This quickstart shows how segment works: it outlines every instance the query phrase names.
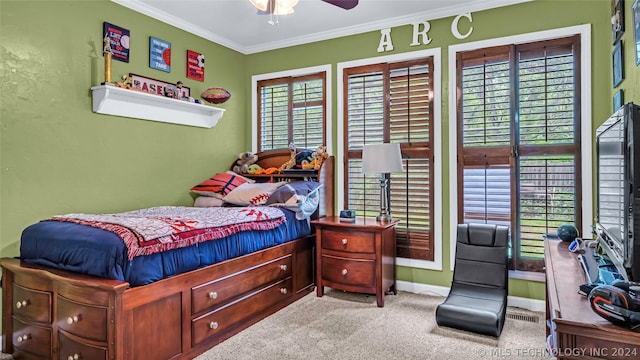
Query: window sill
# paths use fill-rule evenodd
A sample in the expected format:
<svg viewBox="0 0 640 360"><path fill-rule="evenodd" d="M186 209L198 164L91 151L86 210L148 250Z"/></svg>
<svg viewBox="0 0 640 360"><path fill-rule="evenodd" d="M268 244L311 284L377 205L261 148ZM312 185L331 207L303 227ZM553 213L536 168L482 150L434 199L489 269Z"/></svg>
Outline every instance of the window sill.
<svg viewBox="0 0 640 360"><path fill-rule="evenodd" d="M545 277L545 273L539 272L521 271L509 270L509 278L511 279L515 279L531 281L540 282L544 282L546 281Z"/></svg>

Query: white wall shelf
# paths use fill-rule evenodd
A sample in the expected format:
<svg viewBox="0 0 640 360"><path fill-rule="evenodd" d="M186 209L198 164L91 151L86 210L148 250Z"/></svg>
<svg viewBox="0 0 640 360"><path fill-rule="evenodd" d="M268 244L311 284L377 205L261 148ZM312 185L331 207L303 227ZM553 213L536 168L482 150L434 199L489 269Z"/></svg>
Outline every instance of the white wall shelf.
<svg viewBox="0 0 640 360"><path fill-rule="evenodd" d="M173 99L109 85L91 87L93 95L93 111L98 113L126 117L208 128L214 127L222 116L225 110L211 106Z"/></svg>

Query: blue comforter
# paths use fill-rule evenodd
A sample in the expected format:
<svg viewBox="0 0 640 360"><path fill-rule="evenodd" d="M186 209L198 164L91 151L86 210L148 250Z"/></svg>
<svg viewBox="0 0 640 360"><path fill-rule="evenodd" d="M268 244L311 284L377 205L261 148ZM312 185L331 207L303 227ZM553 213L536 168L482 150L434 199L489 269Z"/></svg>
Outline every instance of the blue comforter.
<svg viewBox="0 0 640 360"><path fill-rule="evenodd" d="M27 227L22 233L20 251L20 259L25 261L80 273L128 282L132 286L140 286L165 278L281 244L294 239L306 236L312 233L308 219L297 220L294 212L282 208L287 220L283 225L268 231L245 231L230 235L224 238L197 244L192 246L134 258L129 260L125 244L115 233L89 226L66 222L52 221L43 221Z"/></svg>

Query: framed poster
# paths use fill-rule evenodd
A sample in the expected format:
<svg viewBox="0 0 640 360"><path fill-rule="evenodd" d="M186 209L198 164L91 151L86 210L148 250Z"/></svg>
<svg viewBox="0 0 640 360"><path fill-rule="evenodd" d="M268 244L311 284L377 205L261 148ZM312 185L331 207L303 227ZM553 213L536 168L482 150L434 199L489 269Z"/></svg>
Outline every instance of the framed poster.
<svg viewBox="0 0 640 360"><path fill-rule="evenodd" d="M149 65L151 68L167 72L170 72L171 68L171 43L154 37L149 37L149 57L150 61Z"/></svg>
<svg viewBox="0 0 640 360"><path fill-rule="evenodd" d="M197 52L191 50L187 50L187 72L186 76L188 78L200 81L204 81L204 60L205 62L204 55Z"/></svg>
<svg viewBox="0 0 640 360"><path fill-rule="evenodd" d="M634 35L635 51L636 65L640 65L640 5L639 0L635 0L632 6L633 17Z"/></svg>
<svg viewBox="0 0 640 360"><path fill-rule="evenodd" d="M612 60L613 82L613 88L617 87L622 81L624 77L623 72L623 68L622 45L622 41L619 41L614 48L612 56Z"/></svg>
<svg viewBox="0 0 640 360"><path fill-rule="evenodd" d="M131 88L135 90L167 97L171 97L179 99L188 98L190 95L190 88L188 87L182 86L181 81L178 85L134 74L129 74L131 80Z"/></svg>
<svg viewBox="0 0 640 360"><path fill-rule="evenodd" d="M621 37L624 33L624 0L612 0L612 16L611 14L612 32L613 44L615 44Z"/></svg>
<svg viewBox="0 0 640 360"><path fill-rule="evenodd" d="M622 107L624 101L623 96L623 90L621 89L614 94L613 101L613 110L614 112L620 108L621 107Z"/></svg>
<svg viewBox="0 0 640 360"><path fill-rule="evenodd" d="M129 62L130 39L130 30L111 24L107 22L103 22L103 38L108 36L109 40L112 54L112 59L124 62Z"/></svg>

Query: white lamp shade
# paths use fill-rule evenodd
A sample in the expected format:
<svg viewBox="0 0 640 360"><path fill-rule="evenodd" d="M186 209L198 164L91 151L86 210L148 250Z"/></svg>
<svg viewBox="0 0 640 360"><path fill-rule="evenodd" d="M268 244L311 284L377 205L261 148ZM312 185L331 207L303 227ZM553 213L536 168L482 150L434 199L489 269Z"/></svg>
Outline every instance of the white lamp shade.
<svg viewBox="0 0 640 360"><path fill-rule="evenodd" d="M384 143L382 144L373 144L364 146L362 155L363 165L362 169L363 173L374 173L378 174L383 173L403 172L401 152L399 143Z"/></svg>

